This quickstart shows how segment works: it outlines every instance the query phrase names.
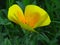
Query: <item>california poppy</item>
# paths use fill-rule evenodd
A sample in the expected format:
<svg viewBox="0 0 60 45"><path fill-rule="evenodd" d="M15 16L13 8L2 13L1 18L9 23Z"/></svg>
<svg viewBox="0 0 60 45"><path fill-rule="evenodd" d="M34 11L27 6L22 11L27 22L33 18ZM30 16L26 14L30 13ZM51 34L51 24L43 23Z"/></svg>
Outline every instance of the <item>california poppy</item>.
<svg viewBox="0 0 60 45"><path fill-rule="evenodd" d="M8 11L8 19L16 23L17 24L18 24L24 29L25 29L29 31L33 31L34 32L35 31L34 28L41 27L41 26L45 26L49 25L51 21L49 16L47 12L43 9L38 6L34 5L28 5L26 6L24 14L23 13L22 9L20 8L21 7L16 4L15 4L11 6Z"/></svg>

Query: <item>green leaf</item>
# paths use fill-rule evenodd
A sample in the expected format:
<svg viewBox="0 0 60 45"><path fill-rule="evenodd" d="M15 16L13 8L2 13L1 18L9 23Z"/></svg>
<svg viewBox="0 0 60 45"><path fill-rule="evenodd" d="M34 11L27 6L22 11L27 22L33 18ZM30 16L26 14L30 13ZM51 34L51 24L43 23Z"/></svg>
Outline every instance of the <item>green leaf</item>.
<svg viewBox="0 0 60 45"><path fill-rule="evenodd" d="M9 8L14 2L14 0L7 0L6 3L7 4L6 7Z"/></svg>
<svg viewBox="0 0 60 45"><path fill-rule="evenodd" d="M12 45L9 39L7 38L6 38L3 43L3 45Z"/></svg>
<svg viewBox="0 0 60 45"><path fill-rule="evenodd" d="M37 1L35 0L22 0L22 1L25 6L31 4L33 4L34 1Z"/></svg>

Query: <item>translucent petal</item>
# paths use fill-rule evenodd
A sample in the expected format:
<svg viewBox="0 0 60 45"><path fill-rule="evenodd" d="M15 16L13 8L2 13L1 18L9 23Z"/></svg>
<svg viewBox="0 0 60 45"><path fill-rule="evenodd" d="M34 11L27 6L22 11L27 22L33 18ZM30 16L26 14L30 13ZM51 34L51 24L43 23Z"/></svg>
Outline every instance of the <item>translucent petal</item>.
<svg viewBox="0 0 60 45"><path fill-rule="evenodd" d="M24 17L22 9L17 5L15 4L11 6L8 11L8 19L16 23L20 21L23 23L25 23L25 17Z"/></svg>
<svg viewBox="0 0 60 45"><path fill-rule="evenodd" d="M50 16L49 18L48 14L44 14L46 15L42 21L40 22L40 26L46 26L50 24L51 23ZM39 24L38 23L38 25L39 25Z"/></svg>
<svg viewBox="0 0 60 45"><path fill-rule="evenodd" d="M45 26L50 24L50 18L46 11L43 9L35 5L28 5L27 7L26 5L25 12L25 17L27 21L27 24L34 28L42 26Z"/></svg>

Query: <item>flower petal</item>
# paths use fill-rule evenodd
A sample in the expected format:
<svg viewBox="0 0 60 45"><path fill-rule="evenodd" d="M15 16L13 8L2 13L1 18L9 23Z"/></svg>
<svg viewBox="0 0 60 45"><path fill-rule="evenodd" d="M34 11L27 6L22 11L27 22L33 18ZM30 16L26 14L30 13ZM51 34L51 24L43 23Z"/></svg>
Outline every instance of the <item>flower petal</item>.
<svg viewBox="0 0 60 45"><path fill-rule="evenodd" d="M38 33L38 32L28 25L21 22L20 23L19 25L23 28L23 29L31 32L35 32Z"/></svg>
<svg viewBox="0 0 60 45"><path fill-rule="evenodd" d="M27 21L27 24L32 27L34 27L37 22L39 21L40 17L39 13L37 12L37 8L33 5L28 5L25 9L25 17Z"/></svg>
<svg viewBox="0 0 60 45"><path fill-rule="evenodd" d="M40 24L40 26L46 26L50 24L51 22L50 18L47 13L46 13L44 17L44 18L43 20L43 16L41 22L39 22ZM38 25L39 27L39 24Z"/></svg>
<svg viewBox="0 0 60 45"><path fill-rule="evenodd" d="M16 23L18 23L20 21L24 23L25 23L25 17L24 17L22 9L16 4L12 5L9 9L8 14L8 19Z"/></svg>
<svg viewBox="0 0 60 45"><path fill-rule="evenodd" d="M48 15L46 11L39 7L35 5L28 5L27 7L26 5L25 11L25 15L27 22L27 24L34 28L38 27L43 26L49 25L51 21L50 22L50 17Z"/></svg>

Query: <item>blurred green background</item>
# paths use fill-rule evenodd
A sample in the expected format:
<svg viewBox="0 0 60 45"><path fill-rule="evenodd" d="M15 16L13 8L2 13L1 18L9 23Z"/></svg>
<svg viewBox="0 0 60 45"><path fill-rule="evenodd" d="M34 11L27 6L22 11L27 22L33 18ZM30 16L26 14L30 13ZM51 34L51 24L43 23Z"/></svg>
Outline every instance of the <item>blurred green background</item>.
<svg viewBox="0 0 60 45"><path fill-rule="evenodd" d="M60 0L0 0L0 45L60 45ZM52 22L51 23L49 26L42 27L38 28L36 28L36 32L37 31L41 34L37 34L32 32L32 33L24 30L18 25L8 20L7 16L8 10L8 8L12 5L14 4L18 4L24 11L26 5L32 4L37 5L41 7L47 11L50 17Z"/></svg>

